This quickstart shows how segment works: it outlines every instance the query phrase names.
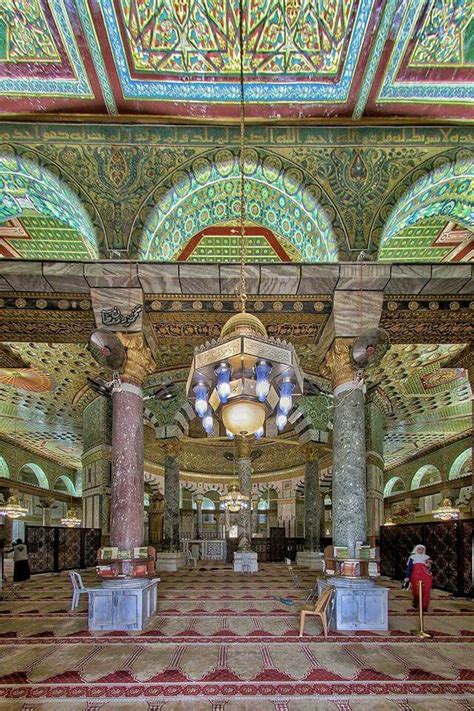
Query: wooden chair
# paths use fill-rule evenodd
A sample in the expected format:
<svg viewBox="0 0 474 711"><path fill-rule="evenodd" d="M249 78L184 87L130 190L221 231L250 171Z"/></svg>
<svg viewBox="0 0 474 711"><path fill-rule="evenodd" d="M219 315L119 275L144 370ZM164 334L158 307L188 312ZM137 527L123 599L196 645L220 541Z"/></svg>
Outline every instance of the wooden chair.
<svg viewBox="0 0 474 711"><path fill-rule="evenodd" d="M316 601L315 605L307 606L303 607L300 613L300 626L299 637L303 636L306 616L314 616L319 617L322 625L325 639L327 639L328 631L328 625L327 612L333 593L333 589L329 586L322 594L320 598Z"/></svg>
<svg viewBox="0 0 474 711"><path fill-rule="evenodd" d="M88 593L89 589L84 587L81 575L76 571L70 571L69 575L73 588L73 594L70 611L71 612L78 607L81 594Z"/></svg>

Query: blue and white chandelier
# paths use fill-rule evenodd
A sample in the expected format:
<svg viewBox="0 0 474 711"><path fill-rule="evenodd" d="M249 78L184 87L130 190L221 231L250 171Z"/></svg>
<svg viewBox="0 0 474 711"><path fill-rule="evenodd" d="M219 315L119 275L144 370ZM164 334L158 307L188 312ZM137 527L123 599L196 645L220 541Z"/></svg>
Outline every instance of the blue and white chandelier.
<svg viewBox="0 0 474 711"><path fill-rule="evenodd" d="M245 123L243 9L240 1L239 43L240 47L240 212L239 229L235 231L240 234L240 298L243 311L231 317L223 327L219 339L196 349L187 385L187 397L193 402L196 413L201 419L204 430L209 434L220 434L215 420L220 421L228 437L253 435L258 439L264 435L267 420L274 415L276 427L280 432L286 427L288 415L293 405L293 398L301 394L303 389L303 376L293 346L285 342L268 338L264 324L257 317L244 311L247 298L245 266L246 250L246 236L244 223L245 209Z"/></svg>
<svg viewBox="0 0 474 711"><path fill-rule="evenodd" d="M215 420L220 421L228 437L255 435L258 440L264 435L267 420L274 415L276 428L281 431L286 427L288 415L293 406L293 400L303 392L303 376L293 346L281 340L268 338L264 324L255 316L243 311L229 318L223 327L219 339L196 348L187 385L187 397L193 401L196 413L201 419L204 430L209 434L219 434Z"/></svg>

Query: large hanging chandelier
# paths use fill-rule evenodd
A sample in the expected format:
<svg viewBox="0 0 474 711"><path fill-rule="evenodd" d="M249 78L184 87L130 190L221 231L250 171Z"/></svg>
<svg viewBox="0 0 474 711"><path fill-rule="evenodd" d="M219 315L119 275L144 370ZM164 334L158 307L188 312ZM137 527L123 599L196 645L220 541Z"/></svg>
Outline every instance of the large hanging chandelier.
<svg viewBox="0 0 474 711"><path fill-rule="evenodd" d="M437 509L433 510L432 513L434 518L445 521L454 520L459 518L460 509L453 507L452 502L448 497L444 497L441 501Z"/></svg>
<svg viewBox="0 0 474 711"><path fill-rule="evenodd" d="M28 508L22 506L19 500L15 495L11 495L8 499L7 504L2 506L0 509L0 515L5 515L13 519L17 519L25 516L28 512Z"/></svg>
<svg viewBox="0 0 474 711"><path fill-rule="evenodd" d="M79 527L81 524L81 519L78 515L76 509L71 508L67 510L67 515L61 519L61 524L65 526L70 528Z"/></svg>
<svg viewBox="0 0 474 711"><path fill-rule="evenodd" d="M237 485L230 485L226 494L221 495L220 499L222 507L229 510L232 513L236 513L243 509L249 508L250 502L250 497L242 494Z"/></svg>
<svg viewBox="0 0 474 711"><path fill-rule="evenodd" d="M228 437L255 435L257 439L264 436L266 420L275 412L276 426L280 432L285 428L294 397L303 394L303 377L293 346L283 341L269 338L264 325L257 317L246 312L247 291L245 270L246 252L246 235L244 223L245 151L245 115L243 57L244 52L243 33L243 10L241 1L239 27L241 100L240 105L240 292L241 312L231 317L223 327L219 338L195 349L194 356L187 385L187 397L193 401L196 414L201 418L204 430L210 435L214 430L214 417L218 418L222 423Z"/></svg>

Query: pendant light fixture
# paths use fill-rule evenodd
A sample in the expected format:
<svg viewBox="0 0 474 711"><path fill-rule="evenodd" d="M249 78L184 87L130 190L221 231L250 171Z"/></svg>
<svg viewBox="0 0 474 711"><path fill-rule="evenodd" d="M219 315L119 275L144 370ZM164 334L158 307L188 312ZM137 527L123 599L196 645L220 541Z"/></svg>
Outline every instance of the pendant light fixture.
<svg viewBox="0 0 474 711"><path fill-rule="evenodd" d="M28 508L22 506L17 496L12 494L8 499L7 504L0 508L0 515L5 515L12 519L16 519L20 518L25 517L28 512Z"/></svg>
<svg viewBox="0 0 474 711"><path fill-rule="evenodd" d="M201 418L203 427L207 434L219 433L219 421L228 437L255 435L258 440L264 435L268 418L276 414L275 421L278 431L284 430L295 397L301 395L303 390L303 376L293 346L283 341L268 338L264 324L254 315L246 312L247 293L246 270L245 187L245 104L244 81L244 19L243 4L241 0L239 7L240 91L240 196L239 219L240 254L239 288L240 312L230 318L223 327L219 338L200 347L196 348L187 385L187 396L194 404L195 413Z"/></svg>

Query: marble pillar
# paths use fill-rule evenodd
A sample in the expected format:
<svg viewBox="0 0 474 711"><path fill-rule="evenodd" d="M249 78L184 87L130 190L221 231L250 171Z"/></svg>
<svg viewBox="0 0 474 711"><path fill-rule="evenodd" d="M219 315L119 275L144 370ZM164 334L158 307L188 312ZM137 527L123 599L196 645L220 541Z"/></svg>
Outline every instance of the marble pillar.
<svg viewBox="0 0 474 711"><path fill-rule="evenodd" d="M180 542L179 475L179 466L177 457L179 453L179 444L177 440L171 440L163 444L165 453L164 462L164 495L165 499L164 522L164 549L167 551L178 551Z"/></svg>
<svg viewBox="0 0 474 711"><path fill-rule="evenodd" d="M305 448L306 465L305 463L305 483L304 506L305 549L308 551L319 551L320 545L320 532L321 524L322 506L319 477L318 453L315 447L308 444Z"/></svg>
<svg viewBox="0 0 474 711"><path fill-rule="evenodd" d="M258 517L259 513L258 508L259 498L258 494L253 494L251 498L252 514L252 535L257 534L258 528Z"/></svg>
<svg viewBox="0 0 474 711"><path fill-rule="evenodd" d="M367 509L368 541L370 545L374 546L379 542L380 528L384 521L383 481L384 477L383 436L384 412L380 396L376 391L372 391L366 399L366 463L367 485Z"/></svg>
<svg viewBox="0 0 474 711"><path fill-rule="evenodd" d="M164 496L160 493L152 495L149 511L149 544L155 547L162 544L163 537L163 526L164 504Z"/></svg>
<svg viewBox="0 0 474 711"><path fill-rule="evenodd" d="M51 509L53 505L53 501L46 499L40 499L39 506L42 510L42 526L51 526Z"/></svg>
<svg viewBox="0 0 474 711"><path fill-rule="evenodd" d="M357 378L351 357L352 338L336 338L332 347L326 357L326 367L332 382L334 398L333 439L333 491L332 504L333 546L348 546L350 557L355 557L356 542L367 542L366 471L365 430L365 408L363 383Z"/></svg>
<svg viewBox="0 0 474 711"><path fill-rule="evenodd" d="M99 395L83 409L83 443L82 466L83 470L82 491L83 504L82 509L82 525L87 528L100 528L102 536L102 545L108 545L110 536L110 508L111 474L112 413L112 400Z"/></svg>
<svg viewBox="0 0 474 711"><path fill-rule="evenodd" d="M202 495L198 494L195 498L196 505L197 525L197 539L203 539L203 511L202 507L204 498Z"/></svg>
<svg viewBox="0 0 474 711"><path fill-rule="evenodd" d="M237 443L237 472L239 479L239 484L240 492L245 496L251 497L251 460L250 456L251 448L250 443L245 439L240 437ZM252 518L251 501L249 500L246 507L241 509L238 514L238 551L245 551L251 549L252 533Z"/></svg>
<svg viewBox="0 0 474 711"><path fill-rule="evenodd" d="M230 524L231 526L230 519L230 512L227 506L224 510L224 519L225 533L225 537L228 538L229 536Z"/></svg>
<svg viewBox="0 0 474 711"><path fill-rule="evenodd" d="M127 349L127 359L124 372L121 377L122 384L114 388L112 396L113 421L112 426L112 459L110 544L129 551L135 547L143 545L144 503L144 442L143 419L143 398L142 383L148 372L152 371L154 363L142 333L119 333L118 336Z"/></svg>

